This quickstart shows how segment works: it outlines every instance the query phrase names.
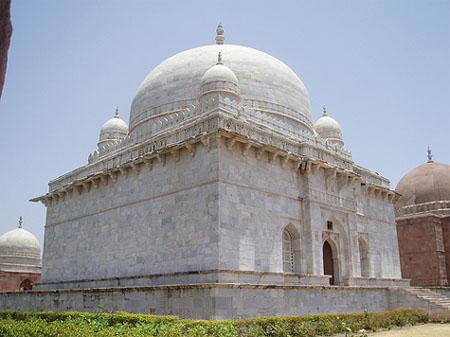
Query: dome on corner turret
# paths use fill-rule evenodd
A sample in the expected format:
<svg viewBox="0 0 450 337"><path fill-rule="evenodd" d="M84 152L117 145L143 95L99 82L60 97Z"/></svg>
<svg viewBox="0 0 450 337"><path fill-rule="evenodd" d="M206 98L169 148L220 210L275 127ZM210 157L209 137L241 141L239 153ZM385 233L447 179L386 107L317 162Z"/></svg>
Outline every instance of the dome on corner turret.
<svg viewBox="0 0 450 337"><path fill-rule="evenodd" d="M208 69L202 77L200 90L199 99L205 107L209 105L205 103L206 96L209 96L209 94L214 94L220 93L226 97L227 96L237 102L241 101L239 85L239 82L236 76L232 70L225 65L222 61L222 55L219 51L217 64Z"/></svg>
<svg viewBox="0 0 450 337"><path fill-rule="evenodd" d="M340 126L338 122L327 114L325 106L324 111L322 116L318 119L314 125L314 129L320 137L324 139L329 143L338 145L343 146L344 142L343 141L342 131Z"/></svg>
<svg viewBox="0 0 450 337"><path fill-rule="evenodd" d="M118 113L118 109L116 109L115 116L104 123L100 130L99 145L100 145L104 142L114 141L123 139L127 136L128 132L128 126L125 121L120 118Z"/></svg>
<svg viewBox="0 0 450 337"><path fill-rule="evenodd" d="M207 70L201 79L201 84L204 85L213 82L229 82L238 85L238 80L236 76L232 70L222 63L221 53L219 51L218 63Z"/></svg>

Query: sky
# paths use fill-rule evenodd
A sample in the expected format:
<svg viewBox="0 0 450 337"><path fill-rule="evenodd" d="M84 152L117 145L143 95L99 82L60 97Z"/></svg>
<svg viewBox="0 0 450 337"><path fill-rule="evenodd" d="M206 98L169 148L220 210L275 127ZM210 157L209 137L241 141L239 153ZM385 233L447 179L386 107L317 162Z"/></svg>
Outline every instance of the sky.
<svg viewBox="0 0 450 337"><path fill-rule="evenodd" d="M341 124L346 147L352 151L354 161L389 178L393 189L405 173L426 161L426 146L431 146L435 161L450 163L449 131L450 119L450 1L431 0L361 1L220 1L56 0L12 0L13 32L4 91L0 103L0 116L3 126L0 133L0 234L16 227L19 215L24 217L24 227L32 232L43 242L46 209L42 204L30 203L28 199L47 193L48 181L87 163L88 154L95 149L100 126L112 116L117 105L123 119L128 121L131 102L140 83L155 66L176 53L190 48L214 43L215 29L219 21L225 28L225 42L249 46L266 52L283 61L295 71L307 87L310 95L314 121L321 116L322 105Z"/></svg>

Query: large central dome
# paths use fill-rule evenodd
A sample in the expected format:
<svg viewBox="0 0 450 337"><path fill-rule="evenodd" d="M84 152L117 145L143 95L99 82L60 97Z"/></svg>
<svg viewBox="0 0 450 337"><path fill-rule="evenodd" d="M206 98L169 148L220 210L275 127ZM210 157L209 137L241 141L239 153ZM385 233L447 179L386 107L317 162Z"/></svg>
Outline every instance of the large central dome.
<svg viewBox="0 0 450 337"><path fill-rule="evenodd" d="M307 90L302 82L290 68L279 60L263 52L247 47L235 45L209 45L188 50L177 54L158 65L145 79L140 86L132 104L130 116L130 132L132 133L146 125L145 129L149 129L148 123L156 123L155 119L183 109L196 104L201 84L202 77L209 68L216 64L218 52L221 52L224 64L233 71L238 80L243 104L263 111L274 117L281 118L293 124L301 123L306 129L311 129L311 123L310 102Z"/></svg>

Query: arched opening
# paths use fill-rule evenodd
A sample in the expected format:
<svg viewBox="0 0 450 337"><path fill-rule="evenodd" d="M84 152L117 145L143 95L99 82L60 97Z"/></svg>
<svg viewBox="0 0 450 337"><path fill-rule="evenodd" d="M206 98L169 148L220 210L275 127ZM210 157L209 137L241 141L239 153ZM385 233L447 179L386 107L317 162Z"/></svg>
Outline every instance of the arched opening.
<svg viewBox="0 0 450 337"><path fill-rule="evenodd" d="M282 248L283 270L284 273L297 273L299 270L299 252L300 246L299 239L299 235L294 225L290 224L284 228L282 235Z"/></svg>
<svg viewBox="0 0 450 337"><path fill-rule="evenodd" d="M294 271L294 266L295 262L294 257L293 243L293 239L291 235L288 230L285 229L283 232L283 248L282 246L283 252L283 272L288 273L293 273Z"/></svg>
<svg viewBox="0 0 450 337"><path fill-rule="evenodd" d="M335 258L333 253L333 249L327 239L323 245L323 261L324 275L328 275L331 276L330 283L332 285L336 284L336 277Z"/></svg>
<svg viewBox="0 0 450 337"><path fill-rule="evenodd" d="M22 281L19 287L19 291L27 291L32 290L33 282L31 280L27 279L26 279Z"/></svg>
<svg viewBox="0 0 450 337"><path fill-rule="evenodd" d="M369 259L367 243L362 239L361 238L358 240L359 246L360 264L361 276L364 277L369 277L370 275L370 263Z"/></svg>

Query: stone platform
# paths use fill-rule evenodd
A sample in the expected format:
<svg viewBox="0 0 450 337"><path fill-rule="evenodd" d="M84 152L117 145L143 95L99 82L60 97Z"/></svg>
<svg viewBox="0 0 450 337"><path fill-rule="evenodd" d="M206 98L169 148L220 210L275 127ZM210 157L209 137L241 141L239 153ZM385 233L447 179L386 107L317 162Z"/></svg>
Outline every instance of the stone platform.
<svg viewBox="0 0 450 337"><path fill-rule="evenodd" d="M265 272L246 271L226 269L228 270L213 269L215 270L209 270L156 274L124 277L116 277L92 279L70 280L54 282L42 282L35 285L33 289L38 291L47 290L79 289L114 288L119 287L135 287L169 285L202 284L215 284L219 283L232 284L299 285L326 286L330 284L330 275L293 274L287 273ZM409 286L409 280L405 279L382 278L368 277L347 277L342 280L341 286L360 286L367 287L371 286L384 287L397 287L401 286L405 287Z"/></svg>
<svg viewBox="0 0 450 337"><path fill-rule="evenodd" d="M336 313L370 311L382 311L405 307L419 308L431 312L441 312L446 310L418 296L407 287L368 287L334 286L276 285L250 284L223 284L205 283L203 284L146 286L102 288L92 289L76 289L46 290L16 293L8 293L0 294L0 310L39 311L124 311L138 313L147 313L163 315L176 315L183 318L204 319L224 319L244 317L285 316L324 313Z"/></svg>

